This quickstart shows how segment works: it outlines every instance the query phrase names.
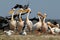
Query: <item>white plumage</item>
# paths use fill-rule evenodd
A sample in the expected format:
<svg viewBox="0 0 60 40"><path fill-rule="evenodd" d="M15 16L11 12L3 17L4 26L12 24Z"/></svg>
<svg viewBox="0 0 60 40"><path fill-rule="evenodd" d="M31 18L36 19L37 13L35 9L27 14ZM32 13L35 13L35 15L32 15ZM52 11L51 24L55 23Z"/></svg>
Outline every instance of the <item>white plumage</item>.
<svg viewBox="0 0 60 40"><path fill-rule="evenodd" d="M13 34L14 32L11 30L7 31L4 31L6 34L7 35L9 36Z"/></svg>
<svg viewBox="0 0 60 40"><path fill-rule="evenodd" d="M22 9L18 10L19 16L19 20L17 22L17 28L18 32L21 32L23 27L24 27L24 22L21 17L22 11L24 9L20 8Z"/></svg>
<svg viewBox="0 0 60 40"><path fill-rule="evenodd" d="M31 10L32 9L28 8L29 10L27 14L26 21L26 26L29 31L31 31L33 26L32 20L31 22L28 17L29 17L29 12L30 14Z"/></svg>
<svg viewBox="0 0 60 40"><path fill-rule="evenodd" d="M11 10L10 13L12 14L11 19L10 21L9 19L9 23L10 29L14 30L16 27L16 19L15 21L13 17L14 13L15 10Z"/></svg>
<svg viewBox="0 0 60 40"><path fill-rule="evenodd" d="M22 35L27 35L26 31L24 30L23 29Z"/></svg>
<svg viewBox="0 0 60 40"><path fill-rule="evenodd" d="M35 23L33 26L33 30L36 30L41 29L42 25L42 19L41 21L40 16L38 16L39 20L39 22Z"/></svg>

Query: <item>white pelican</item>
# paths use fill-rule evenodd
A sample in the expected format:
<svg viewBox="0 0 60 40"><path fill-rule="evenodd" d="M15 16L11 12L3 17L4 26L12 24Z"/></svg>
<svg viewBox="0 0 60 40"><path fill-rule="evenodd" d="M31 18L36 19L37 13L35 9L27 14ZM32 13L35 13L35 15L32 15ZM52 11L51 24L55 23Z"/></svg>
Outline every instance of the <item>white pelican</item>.
<svg viewBox="0 0 60 40"><path fill-rule="evenodd" d="M49 29L50 27L50 31L48 31L52 34L55 34L60 33L59 24L54 25L52 24L53 23L47 22L48 24ZM55 26L53 27L50 26Z"/></svg>
<svg viewBox="0 0 60 40"><path fill-rule="evenodd" d="M47 22L47 23L51 28L58 27L59 27L59 24L57 24L55 25L50 22Z"/></svg>
<svg viewBox="0 0 60 40"><path fill-rule="evenodd" d="M17 28L18 32L21 32L23 27L24 27L24 22L21 17L21 16L23 9L22 8L16 12L20 13L19 14L19 21L17 21Z"/></svg>
<svg viewBox="0 0 60 40"><path fill-rule="evenodd" d="M15 21L13 17L14 13L15 10L10 10L10 12L8 13L12 14L11 20L9 20L9 25L11 30L12 30L16 29L16 19Z"/></svg>
<svg viewBox="0 0 60 40"><path fill-rule="evenodd" d="M31 33L33 25L32 21L30 21L28 17L29 17L29 12L30 14L31 10L29 7L27 10L26 22L26 26L27 28Z"/></svg>
<svg viewBox="0 0 60 40"><path fill-rule="evenodd" d="M38 14L39 22L35 23L33 27L34 30L40 30L42 26L42 21L40 16L41 14L39 11Z"/></svg>
<svg viewBox="0 0 60 40"><path fill-rule="evenodd" d="M50 31L49 29L49 33L54 34L59 34L60 33L60 29L57 27L53 27L52 29L49 25Z"/></svg>
<svg viewBox="0 0 60 40"><path fill-rule="evenodd" d="M48 26L49 28L48 33L52 34L56 34L54 31L55 28L51 28L49 24Z"/></svg>
<svg viewBox="0 0 60 40"><path fill-rule="evenodd" d="M45 22L47 14L45 12L42 18L42 30L41 28L42 32L46 33L44 32L47 32L48 28L48 26L46 22Z"/></svg>

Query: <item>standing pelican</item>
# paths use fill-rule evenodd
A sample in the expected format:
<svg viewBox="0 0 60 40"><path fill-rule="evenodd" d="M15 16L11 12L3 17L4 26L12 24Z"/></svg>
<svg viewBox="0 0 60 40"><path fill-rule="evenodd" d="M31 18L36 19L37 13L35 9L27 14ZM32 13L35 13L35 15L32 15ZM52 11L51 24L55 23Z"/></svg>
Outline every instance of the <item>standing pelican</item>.
<svg viewBox="0 0 60 40"><path fill-rule="evenodd" d="M42 18L42 30L41 28L42 32L45 32L43 33L47 32L48 28L48 27L46 22L45 22L47 14L45 12Z"/></svg>
<svg viewBox="0 0 60 40"><path fill-rule="evenodd" d="M10 12L8 13L12 14L11 20L9 22L10 29L12 30L16 29L16 19L15 21L13 17L14 13L15 10L10 10Z"/></svg>
<svg viewBox="0 0 60 40"><path fill-rule="evenodd" d="M33 24L32 21L30 21L28 17L29 17L29 12L30 14L31 10L32 9L28 8L27 11L26 23L26 26L29 31L32 31Z"/></svg>
<svg viewBox="0 0 60 40"><path fill-rule="evenodd" d="M42 26L42 20L40 18L40 14L42 17L41 12L38 12L38 14L39 22L35 23L33 29L36 30L40 30Z"/></svg>
<svg viewBox="0 0 60 40"><path fill-rule="evenodd" d="M17 21L17 28L18 32L21 32L23 27L24 27L24 22L21 17L21 15L23 11L22 7L21 9L17 11L19 14L19 21Z"/></svg>

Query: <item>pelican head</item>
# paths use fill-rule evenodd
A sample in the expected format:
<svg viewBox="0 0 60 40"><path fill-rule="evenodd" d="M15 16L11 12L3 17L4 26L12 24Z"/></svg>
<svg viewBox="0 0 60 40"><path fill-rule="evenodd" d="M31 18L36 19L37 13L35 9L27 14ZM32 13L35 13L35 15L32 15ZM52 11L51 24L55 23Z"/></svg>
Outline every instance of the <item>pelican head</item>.
<svg viewBox="0 0 60 40"><path fill-rule="evenodd" d="M31 13L31 9L29 8L27 8L26 11L26 13Z"/></svg>
<svg viewBox="0 0 60 40"><path fill-rule="evenodd" d="M39 13L37 14L38 16L42 16L41 12L37 12Z"/></svg>
<svg viewBox="0 0 60 40"><path fill-rule="evenodd" d="M52 23L51 22L47 22L48 25Z"/></svg>
<svg viewBox="0 0 60 40"><path fill-rule="evenodd" d="M57 24L58 29L59 28L59 24Z"/></svg>
<svg viewBox="0 0 60 40"><path fill-rule="evenodd" d="M21 9L17 10L17 13L22 13L23 11L22 7Z"/></svg>
<svg viewBox="0 0 60 40"><path fill-rule="evenodd" d="M46 12L45 14L44 12L44 18L48 17L47 16Z"/></svg>
<svg viewBox="0 0 60 40"><path fill-rule="evenodd" d="M21 15L23 11L22 7L21 9L17 10L17 13L19 13L19 20L21 23L22 20Z"/></svg>

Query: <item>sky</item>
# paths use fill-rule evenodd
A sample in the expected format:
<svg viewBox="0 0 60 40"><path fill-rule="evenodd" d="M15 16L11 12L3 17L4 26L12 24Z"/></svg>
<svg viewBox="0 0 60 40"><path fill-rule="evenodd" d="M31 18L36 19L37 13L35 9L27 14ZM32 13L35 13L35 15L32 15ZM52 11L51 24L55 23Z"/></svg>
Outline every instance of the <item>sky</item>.
<svg viewBox="0 0 60 40"><path fill-rule="evenodd" d="M11 11L11 8L15 6L17 4L22 4L23 5L28 4L28 1L30 3L29 7L30 7L32 11L29 17L30 18L37 17L37 12L41 12L42 14L46 13L47 15L47 19L60 19L60 0L0 0L0 16L1 16L5 17L10 15L9 12L10 9ZM22 17L25 18L27 16L25 15Z"/></svg>

